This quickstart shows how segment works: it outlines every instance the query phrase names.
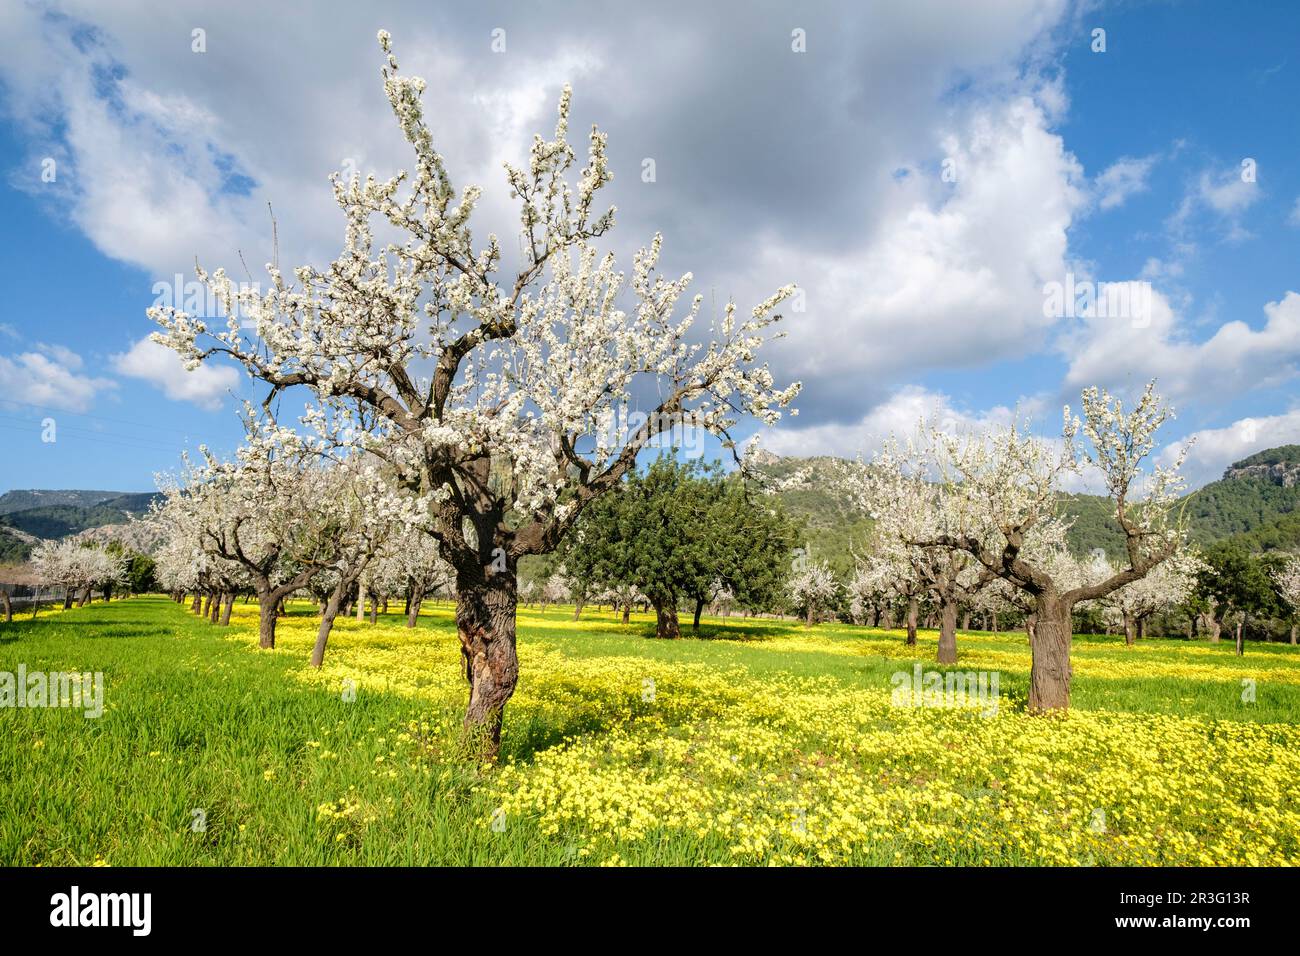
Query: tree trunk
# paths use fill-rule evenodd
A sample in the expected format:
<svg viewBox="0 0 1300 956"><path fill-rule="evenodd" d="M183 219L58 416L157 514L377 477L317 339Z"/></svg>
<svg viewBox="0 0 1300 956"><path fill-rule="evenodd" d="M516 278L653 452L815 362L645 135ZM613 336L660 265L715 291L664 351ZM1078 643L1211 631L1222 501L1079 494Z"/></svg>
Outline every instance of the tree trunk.
<svg viewBox="0 0 1300 956"><path fill-rule="evenodd" d="M416 628L423 599L423 593L416 593L408 599L406 628Z"/></svg>
<svg viewBox="0 0 1300 956"><path fill-rule="evenodd" d="M487 759L494 761L499 751L504 707L512 695L518 680L516 637L517 576L513 563L504 571L494 571L490 565L473 571L458 570L456 617L469 692L469 700L463 724L466 741Z"/></svg>
<svg viewBox="0 0 1300 956"><path fill-rule="evenodd" d="M263 649L274 649L278 606L279 602L277 597L270 592L258 592L259 614L259 647Z"/></svg>
<svg viewBox="0 0 1300 956"><path fill-rule="evenodd" d="M963 613L962 620L961 630L967 632L970 630L971 612L968 610Z"/></svg>
<svg viewBox="0 0 1300 956"><path fill-rule="evenodd" d="M698 599L697 600L695 606L693 620L693 633L698 635L700 628L700 624L703 606L703 601Z"/></svg>
<svg viewBox="0 0 1300 956"><path fill-rule="evenodd" d="M1072 638L1071 609L1057 595L1046 593L1037 597L1036 619L1030 640L1032 657L1028 706L1031 712L1064 711L1069 709L1071 676L1070 654Z"/></svg>
<svg viewBox="0 0 1300 956"><path fill-rule="evenodd" d="M1236 627L1236 656L1244 656L1244 617L1239 621Z"/></svg>
<svg viewBox="0 0 1300 956"><path fill-rule="evenodd" d="M318 633L310 659L311 666L318 669L322 666L328 638L335 620L339 613L341 598L337 589L327 601L318 629Z"/></svg>
<svg viewBox="0 0 1300 956"><path fill-rule="evenodd" d="M670 599L662 599L653 602L656 614L656 638L673 639L681 637L677 614L676 602Z"/></svg>
<svg viewBox="0 0 1300 956"><path fill-rule="evenodd" d="M229 626L235 596L233 592L228 592L222 597L220 618L219 622L221 626L225 627Z"/></svg>
<svg viewBox="0 0 1300 956"><path fill-rule="evenodd" d="M64 594L63 609L67 610L72 607L73 599L73 595L70 588L64 588Z"/></svg>
<svg viewBox="0 0 1300 956"><path fill-rule="evenodd" d="M13 615L11 599L8 591L0 587L0 599L3 603L4 617L6 623L11 623L13 619ZM1294 644L1294 628L1292 635Z"/></svg>
<svg viewBox="0 0 1300 956"><path fill-rule="evenodd" d="M906 629L907 633L906 642L906 646L915 646L917 641L918 601L916 597L911 597L908 602L906 621Z"/></svg>
<svg viewBox="0 0 1300 956"><path fill-rule="evenodd" d="M622 610L622 622L625 626L630 623L631 603L624 603ZM1294 637L1294 630L1293 635Z"/></svg>
<svg viewBox="0 0 1300 956"><path fill-rule="evenodd" d="M956 628L958 608L956 603L951 601L944 601L942 608L937 660L940 664L952 664L957 662Z"/></svg>
<svg viewBox="0 0 1300 956"><path fill-rule="evenodd" d="M191 604L191 612L197 615L201 615L202 609L202 597L201 593L196 591Z"/></svg>
<svg viewBox="0 0 1300 956"><path fill-rule="evenodd" d="M209 621L215 625L219 620L222 598L219 592L214 592L210 597Z"/></svg>
<svg viewBox="0 0 1300 956"><path fill-rule="evenodd" d="M1133 646L1136 638L1136 625L1132 614L1127 611L1123 611L1123 623L1125 635L1125 642L1127 646Z"/></svg>
<svg viewBox="0 0 1300 956"><path fill-rule="evenodd" d="M1220 642L1222 627L1222 621L1215 617L1211 617L1209 625L1210 637L1210 642L1216 644Z"/></svg>
<svg viewBox="0 0 1300 956"><path fill-rule="evenodd" d="M378 605L379 601L378 596L371 594L370 603L369 623L373 625L377 624L378 610Z"/></svg>
<svg viewBox="0 0 1300 956"><path fill-rule="evenodd" d="M1300 631L1300 625L1293 623L1290 629L1290 645L1297 645L1298 631Z"/></svg>
<svg viewBox="0 0 1300 956"><path fill-rule="evenodd" d="M1141 640L1145 639L1146 627L1146 622L1147 618L1144 616L1138 616L1136 623L1136 639Z"/></svg>
<svg viewBox="0 0 1300 956"><path fill-rule="evenodd" d="M575 600L573 616L572 620L577 622L584 607L583 601Z"/></svg>

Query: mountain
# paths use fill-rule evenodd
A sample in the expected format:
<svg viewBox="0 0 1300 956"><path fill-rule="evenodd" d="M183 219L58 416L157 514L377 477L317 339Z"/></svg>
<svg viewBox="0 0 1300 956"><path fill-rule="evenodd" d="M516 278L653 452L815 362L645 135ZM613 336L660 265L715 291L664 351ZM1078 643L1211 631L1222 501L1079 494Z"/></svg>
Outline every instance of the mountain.
<svg viewBox="0 0 1300 956"><path fill-rule="evenodd" d="M760 449L749 459L760 473L777 482L790 478L800 471L808 472L808 480L775 492L787 515L803 526L802 546L813 560L826 561L839 574L847 574L853 567L852 553L863 549L869 541L874 523L870 518L858 514L847 501L830 490L828 482L823 479L837 460L829 457L801 458L782 457Z"/></svg>
<svg viewBox="0 0 1300 956"><path fill-rule="evenodd" d="M52 490L30 489L28 490L12 490L0 495L0 515L8 513L42 507L58 506L91 507L121 496L124 493L113 491L74 490Z"/></svg>
<svg viewBox="0 0 1300 956"><path fill-rule="evenodd" d="M36 543L42 539L55 539L108 525L118 524L147 513L157 493L77 490L16 490L0 495L0 564L25 560Z"/></svg>
<svg viewBox="0 0 1300 956"><path fill-rule="evenodd" d="M1186 495L1180 503L1192 540L1203 547L1230 538L1253 551L1300 551L1300 445L1288 445L1263 451L1237 462L1225 470L1223 478ZM817 480L834 458L784 458L765 452L758 463L760 472L776 480L790 477L803 468L811 477L796 488L775 491L789 515L805 523L807 545L815 558L827 560L839 571L851 566L851 548L860 548L870 535L872 521L856 515L825 481ZM1067 539L1072 550L1081 555L1100 547L1116 558L1123 552L1124 537L1113 517L1110 499L1087 494L1062 494L1061 511L1074 520Z"/></svg>

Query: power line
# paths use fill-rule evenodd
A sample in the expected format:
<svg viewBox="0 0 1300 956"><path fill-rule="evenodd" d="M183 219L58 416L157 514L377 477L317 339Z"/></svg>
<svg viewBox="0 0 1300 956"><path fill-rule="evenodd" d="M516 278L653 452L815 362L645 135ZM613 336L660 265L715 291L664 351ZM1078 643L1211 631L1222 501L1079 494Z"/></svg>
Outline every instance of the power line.
<svg viewBox="0 0 1300 956"><path fill-rule="evenodd" d="M0 398L0 405L11 404L35 409L45 412L63 415L71 415L153 430L169 431L188 436L188 432L184 429L180 429L148 423L138 422L88 413L71 411L54 407L4 398Z"/></svg>

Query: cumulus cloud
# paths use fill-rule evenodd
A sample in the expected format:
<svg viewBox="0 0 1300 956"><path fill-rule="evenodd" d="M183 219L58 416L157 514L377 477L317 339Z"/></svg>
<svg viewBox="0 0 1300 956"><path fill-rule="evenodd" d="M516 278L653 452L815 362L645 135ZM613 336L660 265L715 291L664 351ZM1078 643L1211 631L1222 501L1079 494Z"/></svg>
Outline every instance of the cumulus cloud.
<svg viewBox="0 0 1300 956"><path fill-rule="evenodd" d="M135 343L129 351L112 357L114 369L120 374L146 381L161 389L168 398L191 402L205 409L213 410L220 407L225 396L238 388L239 374L229 366L205 364L192 371L186 371L178 354L146 337Z"/></svg>
<svg viewBox="0 0 1300 956"><path fill-rule="evenodd" d="M1223 401L1257 387L1277 385L1295 377L1300 366L1300 293L1288 292L1281 300L1264 305L1265 324L1257 329L1238 319L1221 325L1208 339L1193 340L1166 296L1153 289L1149 314L1142 322L1126 317L1086 316L1057 343L1069 363L1063 386L1068 392L1095 383L1115 389L1136 386L1156 377L1162 394L1177 401L1192 398L1212 383L1216 400Z"/></svg>
<svg viewBox="0 0 1300 956"><path fill-rule="evenodd" d="M860 413L888 387L921 368L970 367L1031 353L1041 347L1055 319L1043 315L1043 283L1062 279L1067 269L1067 229L1085 201L1081 167L1049 127L1044 106L1028 95L1007 103L975 110L958 129L944 136L939 154L952 161L956 183L904 181L894 206L881 217L868 243L836 254L800 255L799 250L774 244L760 262L760 274L797 274L806 293L807 315L794 317L810 331L781 342L781 356L806 385L800 404L824 414Z"/></svg>
<svg viewBox="0 0 1300 956"><path fill-rule="evenodd" d="M93 406L100 395L116 387L110 379L81 373L84 362L79 355L61 346L38 344L34 350L7 356L0 353L0 401L6 400L76 412L85 412Z"/></svg>
<svg viewBox="0 0 1300 956"><path fill-rule="evenodd" d="M1230 465L1259 451L1287 444L1300 444L1300 409L1294 409L1280 414L1241 419L1223 427L1198 430L1187 438L1194 441L1183 470L1193 488L1219 478ZM1170 465L1176 459L1179 449L1186 443L1185 439L1162 450L1158 458L1161 464Z"/></svg>
<svg viewBox="0 0 1300 956"><path fill-rule="evenodd" d="M960 5L924 0L866 10L847 4L801 9L796 25L777 2L699 4L672 0L646 8L576 3L565 19L536 4L491 11L397 1L380 21L363 4L338 7L328 29L301 36L300 13L265 4L255 10L178 0L163 14L134 5L55 0L49 5L0 6L0 73L5 109L41 154L60 157L58 196L69 217L105 254L167 281L199 260L242 277L241 251L257 281L271 253L268 201L274 205L284 264L323 263L338 253L343 229L325 178L336 169L388 176L411 162L379 88L375 31L390 29L404 70L427 78L426 113L456 185L484 186L475 232L498 231L510 256L518 214L505 189L500 164L524 162L532 132L550 130L560 86L574 83L573 140L594 121L608 132L619 226L609 241L622 259L659 229L665 234L664 272L692 271L710 303L733 297L745 308L791 280L804 290L803 311L788 314L790 335L769 356L779 379L802 378L801 417L770 436L786 450L869 451L871 436L909 428L936 402L956 419L993 420L1006 410L960 413L944 394L914 385L936 371L977 367L1056 350L1068 367L1062 392L1159 376L1166 391L1187 399L1207 380L1230 393L1295 374L1295 296L1268 305L1263 329L1233 321L1201 342L1170 292L1155 293L1151 321L1141 329L1092 318L1066 321L1043 314L1043 285L1078 269L1070 231L1089 211L1117 209L1149 187L1153 165L1171 155L1125 156L1089 177L1058 130L1069 105L1056 56L1073 8L1063 0ZM1197 174L1168 226L1178 241L1168 257L1148 259L1143 278L1177 280L1201 220L1238 238L1260 190L1227 167ZM214 408L239 379L230 367L185 373L174 357L142 339L113 362L120 373L152 382L172 397ZM191 52L190 29L205 26L208 53ZM807 54L792 51L790 27L806 29ZM504 28L508 52L493 53L488 39ZM654 159L656 177L642 180L645 159Z"/></svg>

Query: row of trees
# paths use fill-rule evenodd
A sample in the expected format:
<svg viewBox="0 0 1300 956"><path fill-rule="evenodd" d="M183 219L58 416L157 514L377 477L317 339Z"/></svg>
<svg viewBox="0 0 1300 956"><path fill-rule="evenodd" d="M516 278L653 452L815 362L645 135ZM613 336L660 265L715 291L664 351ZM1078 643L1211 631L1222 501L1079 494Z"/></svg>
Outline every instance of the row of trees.
<svg viewBox="0 0 1300 956"><path fill-rule="evenodd" d="M320 601L321 619L310 662L321 667L333 624L348 605L356 604L359 617L368 597L373 608L393 593L407 596L411 627L426 596L448 586L452 574L425 532L430 501L396 487L384 462L363 452L336 459L338 443L325 427L314 437L270 423L256 424L250 413L247 439L231 461L224 461L202 448L198 461L187 459L182 479L168 483L153 518L165 529L165 542L157 556L157 576L164 587L175 595L195 594L195 610L227 625L235 595L247 592L256 596L259 608L259 644L273 649L277 622L287 598L300 590L313 594Z"/></svg>
<svg viewBox="0 0 1300 956"><path fill-rule="evenodd" d="M70 608L75 600L80 607L89 602L94 593L101 592L108 600L114 589L131 583L130 569L133 561L119 548L102 547L75 537L71 537L56 541L45 541L36 546L30 558L31 567L38 580L47 587L63 589L63 607Z"/></svg>

